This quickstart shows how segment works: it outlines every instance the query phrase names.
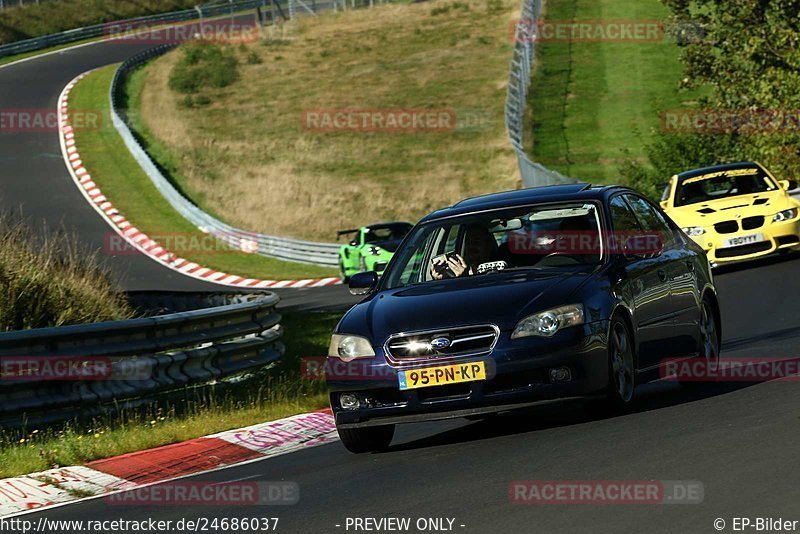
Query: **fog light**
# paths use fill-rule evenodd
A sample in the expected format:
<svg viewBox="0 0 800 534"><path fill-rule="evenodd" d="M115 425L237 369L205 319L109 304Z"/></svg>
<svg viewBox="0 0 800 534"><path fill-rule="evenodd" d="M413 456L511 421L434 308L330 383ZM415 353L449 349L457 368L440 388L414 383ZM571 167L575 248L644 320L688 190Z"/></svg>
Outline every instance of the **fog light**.
<svg viewBox="0 0 800 534"><path fill-rule="evenodd" d="M342 409L347 410L357 410L360 406L360 402L358 398L355 394L346 393L340 395L339 402Z"/></svg>
<svg viewBox="0 0 800 534"><path fill-rule="evenodd" d="M571 380L571 373L569 367L561 367L559 368L553 368L549 369L550 382L563 382Z"/></svg>

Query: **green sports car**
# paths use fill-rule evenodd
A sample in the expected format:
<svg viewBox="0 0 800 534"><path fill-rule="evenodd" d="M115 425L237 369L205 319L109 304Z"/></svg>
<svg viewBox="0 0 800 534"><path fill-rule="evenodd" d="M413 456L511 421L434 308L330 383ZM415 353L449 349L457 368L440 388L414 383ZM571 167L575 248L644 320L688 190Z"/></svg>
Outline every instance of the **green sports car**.
<svg viewBox="0 0 800 534"><path fill-rule="evenodd" d="M337 239L344 235L353 235L352 240L347 244L341 246L339 253L339 266L341 278L346 282L355 273L367 271L374 271L381 275L404 237L413 227L412 223L404 222L386 223L369 225L356 229L344 230L337 232Z"/></svg>

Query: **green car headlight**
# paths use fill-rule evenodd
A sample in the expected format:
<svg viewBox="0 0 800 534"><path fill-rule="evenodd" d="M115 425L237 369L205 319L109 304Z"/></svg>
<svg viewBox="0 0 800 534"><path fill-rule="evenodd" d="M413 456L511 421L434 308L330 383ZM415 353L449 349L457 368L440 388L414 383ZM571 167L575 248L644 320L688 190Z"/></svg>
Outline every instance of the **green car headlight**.
<svg viewBox="0 0 800 534"><path fill-rule="evenodd" d="M376 256L381 254L383 250L379 247L375 246L370 246L368 249L369 254Z"/></svg>

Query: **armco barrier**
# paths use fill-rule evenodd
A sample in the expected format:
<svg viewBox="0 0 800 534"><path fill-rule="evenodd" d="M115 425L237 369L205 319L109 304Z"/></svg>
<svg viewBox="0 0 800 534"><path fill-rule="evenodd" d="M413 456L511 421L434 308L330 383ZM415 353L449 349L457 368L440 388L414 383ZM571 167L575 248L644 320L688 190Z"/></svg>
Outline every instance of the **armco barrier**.
<svg viewBox="0 0 800 534"><path fill-rule="evenodd" d="M563 183L573 183L577 181L549 169L538 163L532 162L525 152L523 144L524 140L525 115L526 105L530 85L531 71L535 57L535 44L537 25L541 12L542 0L522 0L521 15L515 29L514 46L510 69L505 112L506 128L511 143L516 153L524 187L533 187Z"/></svg>
<svg viewBox="0 0 800 534"><path fill-rule="evenodd" d="M231 297L239 303L166 315L100 323L0 333L0 362L3 372L0 376L0 427L39 424L91 416L124 408L145 405L175 393L185 393L186 388L204 386L260 370L281 357L284 348L279 339L281 335L280 316L274 309L280 298L274 293L263 293L250 297L242 295ZM26 376L9 372L8 366L18 358L26 361L43 362L48 359L102 362L110 367L103 378L65 379L41 372Z"/></svg>
<svg viewBox="0 0 800 534"><path fill-rule="evenodd" d="M55 46L61 46L79 41L101 37L107 34L110 26L123 22L135 28L162 23L169 23L199 19L202 12L202 17L215 17L248 10L268 4L266 0L240 0L233 2L210 6L200 6L200 10L192 9L134 18L124 21L99 24L35 38L18 41L0 46L0 58L20 54L32 52Z"/></svg>
<svg viewBox="0 0 800 534"><path fill-rule="evenodd" d="M202 231L211 234L236 249L240 249L243 243L252 243L257 245L257 253L265 256L297 262L328 266L338 266L338 253L339 245L331 243L319 243L290 239L244 231L233 227L219 220L205 212L180 193L164 175L142 147L128 126L116 104L116 96L128 73L152 58L163 54L174 48L174 43L156 47L130 58L121 65L116 73L111 86L111 115L112 121L128 149L155 186L173 208Z"/></svg>

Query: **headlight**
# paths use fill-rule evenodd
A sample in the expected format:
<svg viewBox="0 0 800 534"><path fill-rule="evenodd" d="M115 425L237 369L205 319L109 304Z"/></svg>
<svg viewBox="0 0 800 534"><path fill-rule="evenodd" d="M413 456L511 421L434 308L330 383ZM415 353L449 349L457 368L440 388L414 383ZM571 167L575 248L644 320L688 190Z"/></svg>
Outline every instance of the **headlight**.
<svg viewBox="0 0 800 534"><path fill-rule="evenodd" d="M560 330L567 327L584 324L584 313L582 305L568 305L538 313L524 318L517 324L511 336L512 339L533 336L537 336L550 337Z"/></svg>
<svg viewBox="0 0 800 534"><path fill-rule="evenodd" d="M368 252L372 255L376 255L376 256L381 254L381 250L380 247L375 246L371 246L368 248Z"/></svg>
<svg viewBox="0 0 800 534"><path fill-rule="evenodd" d="M329 357L335 357L347 362L359 358L375 357L375 354L369 341L365 338L360 336L341 334L333 334L329 348Z"/></svg>
<svg viewBox="0 0 800 534"><path fill-rule="evenodd" d="M793 219L797 217L798 212L798 208L794 208L782 211L774 215L772 221L778 223L788 221Z"/></svg>
<svg viewBox="0 0 800 534"><path fill-rule="evenodd" d="M692 237L696 237L702 235L706 233L705 227L693 226L695 227L685 227L681 229L689 236Z"/></svg>

